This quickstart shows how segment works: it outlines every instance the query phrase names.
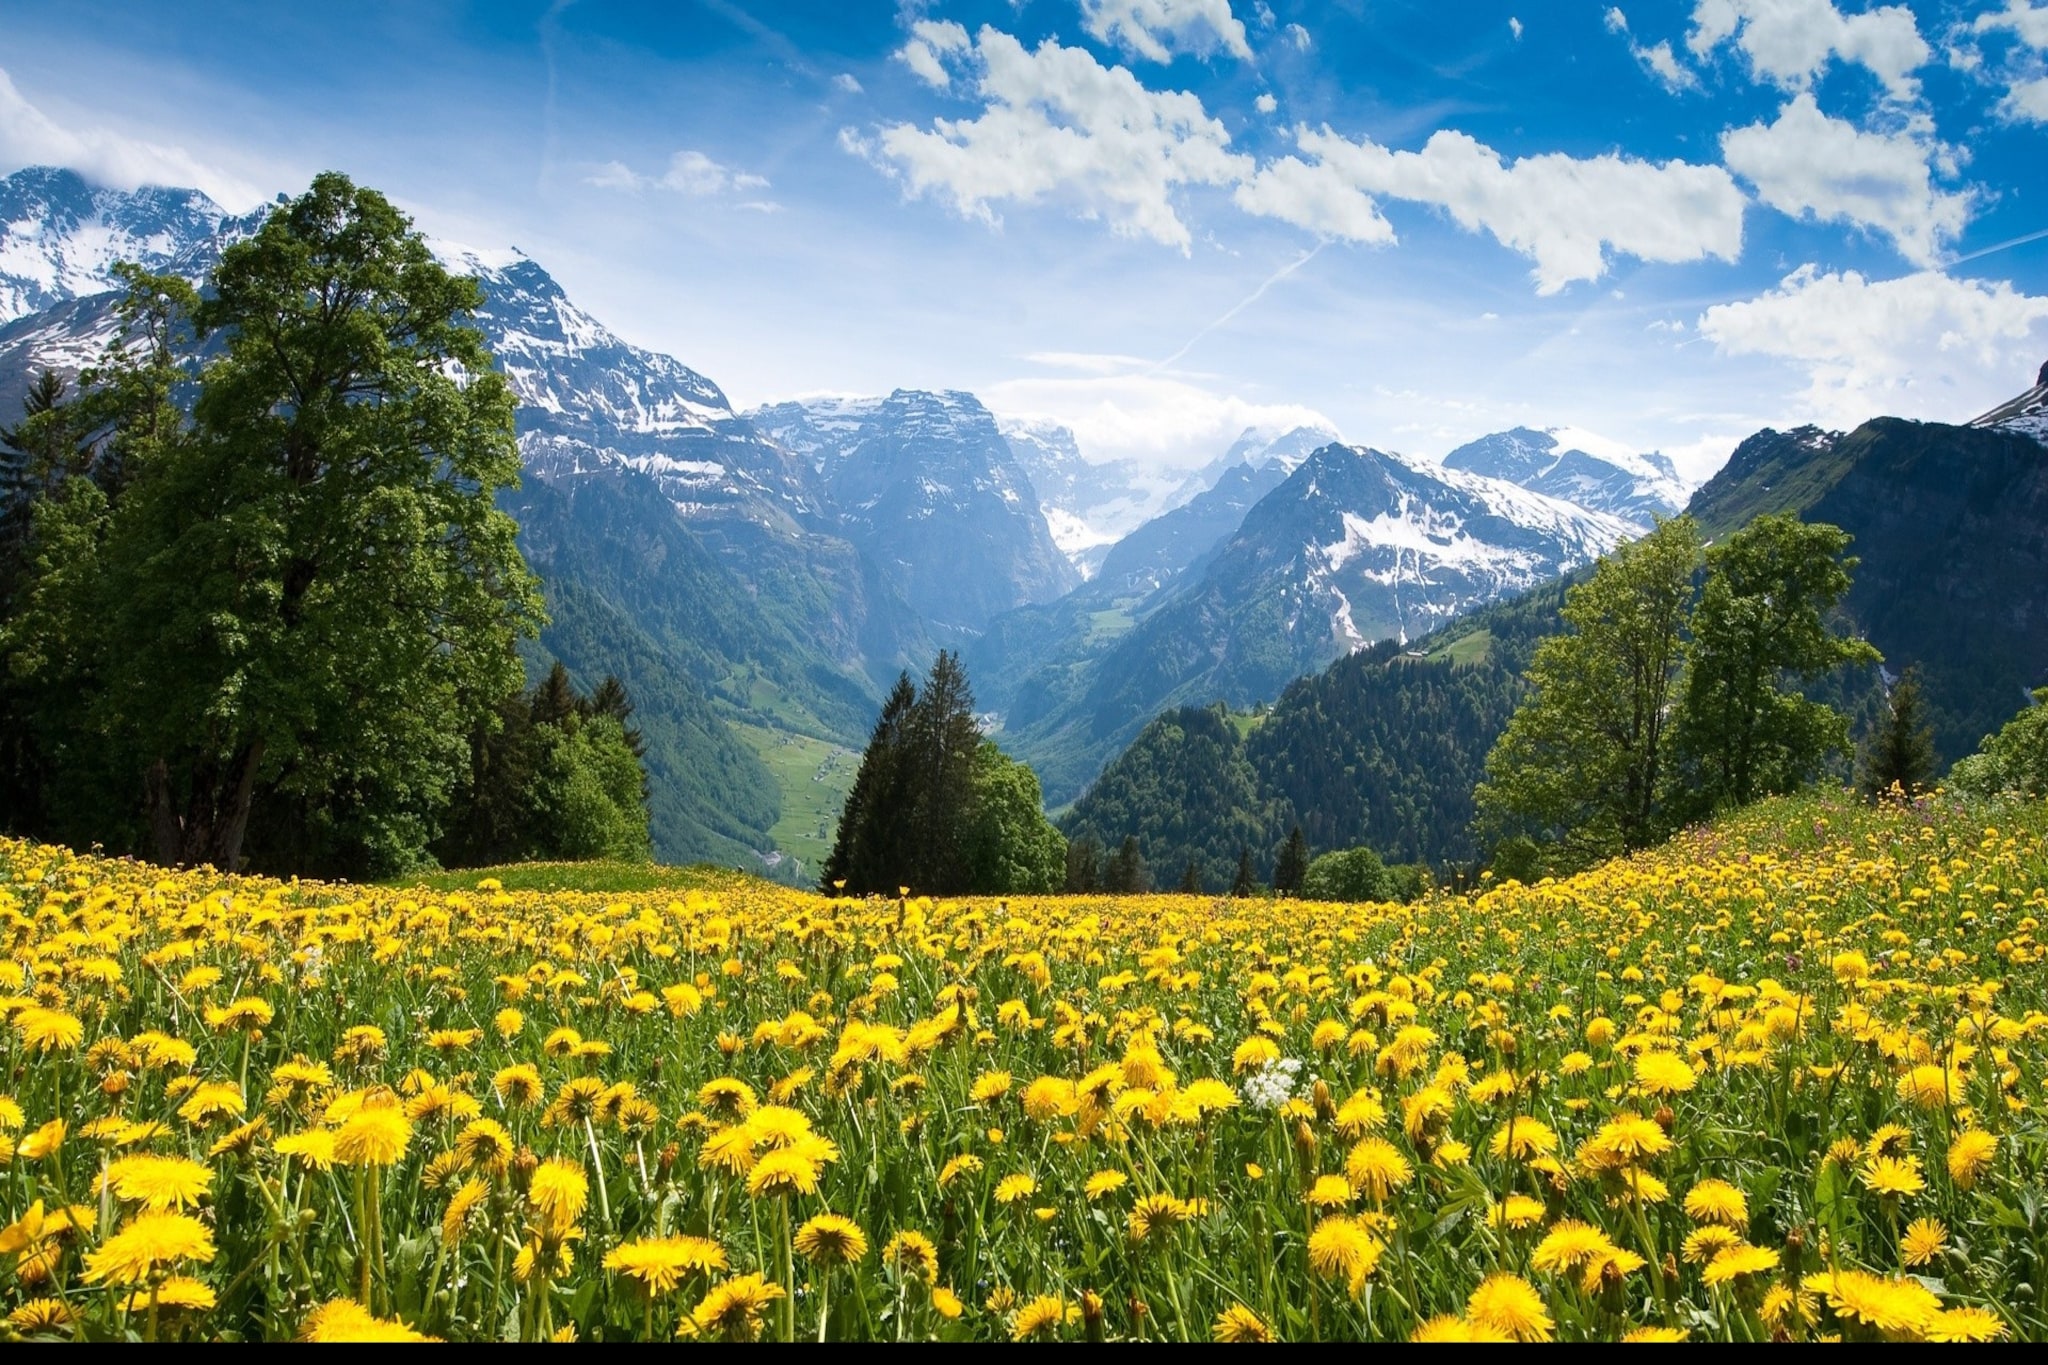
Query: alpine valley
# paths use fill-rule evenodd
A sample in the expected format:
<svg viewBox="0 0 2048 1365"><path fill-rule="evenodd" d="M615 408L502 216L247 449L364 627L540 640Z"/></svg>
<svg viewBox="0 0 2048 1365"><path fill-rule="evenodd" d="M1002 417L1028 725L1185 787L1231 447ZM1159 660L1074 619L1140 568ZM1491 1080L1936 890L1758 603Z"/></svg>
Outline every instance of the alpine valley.
<svg viewBox="0 0 2048 1365"><path fill-rule="evenodd" d="M1498 729L1510 683L1458 702L1479 669L1506 674L1555 606L1554 583L1688 503L1713 527L1782 505L1827 515L1857 533L1873 596L1851 602L1880 644L1920 638L1892 617L1931 594L1984 622L1986 644L1940 665L1997 693L1998 707L2041 676L2042 603L1973 588L1965 573L1893 551L1912 509L1885 510L1890 489L1921 488L1958 537L2023 514L2038 518L2020 543L2042 582L2041 388L1969 429L1877 424L1849 434L1763 432L1697 495L1662 456L1629 451L1575 429L1501 431L1431 461L1349 443L1324 427L1250 431L1192 477L1090 458L1067 428L1026 413L996 413L967 391L812 396L738 412L713 380L679 360L629 343L577 305L539 263L518 252L435 243L444 262L482 283L481 331L516 394L524 484L504 496L552 617L526 660L536 674L558 659L584 687L615 673L628 688L645 741L654 852L665 861L713 860L813 880L880 697L902 670L922 670L941 647L961 650L985 724L1039 773L1047 805L1063 808L1097 786L1073 817L1107 838L1120 754L1167 713L1230 768L1229 835L1192 840L1217 856L1282 818L1307 817L1318 845L1375 836L1396 856L1454 856L1458 843L1429 832L1456 818L1409 792L1368 813L1317 815L1310 774L1404 766L1384 755L1315 754L1305 740L1260 759L1262 732L1299 724L1399 747L1386 718L1467 705L1471 727ZM75 382L117 336L113 265L124 260L197 279L263 215L231 216L195 190L98 188L68 170L29 168L0 180L0 421L11 420L43 369ZM1996 706L1962 697L1954 684L1941 740L1949 753L1973 744ZM1220 701L1237 722L1278 703L1260 725L1211 726L1187 717ZM1392 698L1410 676L1439 688L1427 704ZM1445 764L1444 785L1470 789L1470 755Z"/></svg>

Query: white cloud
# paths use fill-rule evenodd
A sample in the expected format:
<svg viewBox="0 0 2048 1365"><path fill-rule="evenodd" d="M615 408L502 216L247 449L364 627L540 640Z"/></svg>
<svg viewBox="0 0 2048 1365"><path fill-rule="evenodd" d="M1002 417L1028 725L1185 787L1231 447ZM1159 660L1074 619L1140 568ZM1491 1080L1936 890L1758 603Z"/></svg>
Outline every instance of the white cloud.
<svg viewBox="0 0 2048 1365"><path fill-rule="evenodd" d="M2007 92L1998 105L1999 114L2010 121L2048 124L2048 76L2042 75L2039 60L2027 61L2016 56L2005 64L2003 77L2008 83ZM2009 0L2005 9L1978 16L1971 28L1979 35L2003 31L2010 32L2022 46L2038 53L2048 53L2048 2L2037 6L2026 0ZM1981 55L1973 48L1961 49L1969 60L1969 70L1981 64Z"/></svg>
<svg viewBox="0 0 2048 1365"><path fill-rule="evenodd" d="M1791 216L1872 228L1891 236L1901 254L1918 266L1935 264L1945 243L1961 233L1970 216L1970 195L1940 191L1933 182L1935 164L1953 173L1954 154L1933 140L1924 119L1894 133L1868 132L1822 113L1811 93L1802 93L1784 106L1775 122L1727 131L1720 140L1727 167L1755 185L1763 202Z"/></svg>
<svg viewBox="0 0 2048 1365"><path fill-rule="evenodd" d="M1844 15L1831 0L1695 0L1688 46L1701 59L1731 39L1744 55L1754 76L1788 90L1804 90L1834 59L1862 65L1873 73L1894 99L1915 99L1919 87L1912 74L1930 60L1932 52L1920 35L1912 11L1901 5L1886 5L1853 15Z"/></svg>
<svg viewBox="0 0 2048 1365"><path fill-rule="evenodd" d="M2048 341L2048 297L2026 295L2007 282L1960 280L1932 271L1874 282L1855 272L1824 273L1809 264L1785 278L1778 287L1754 299L1709 308L1699 319L1698 330L1725 354L1762 356L1787 362L1805 375L1801 417L1844 428L1879 415L1964 422L2026 386Z"/></svg>
<svg viewBox="0 0 2048 1365"><path fill-rule="evenodd" d="M1513 37L1517 42L1522 38L1524 31L1524 26L1518 17L1510 16L1509 25Z"/></svg>
<svg viewBox="0 0 2048 1365"><path fill-rule="evenodd" d="M934 89L945 90L950 89L951 77L943 59L945 55L957 54L969 48L971 43L965 27L952 21L918 20L912 27L912 36L894 56Z"/></svg>
<svg viewBox="0 0 2048 1365"><path fill-rule="evenodd" d="M1699 82L1695 73L1680 63L1668 41L1661 41L1648 48L1635 42L1624 12L1617 7L1611 7L1605 12L1604 23L1609 32L1627 38L1631 55L1674 93L1698 87Z"/></svg>
<svg viewBox="0 0 2048 1365"><path fill-rule="evenodd" d="M1047 40L1031 51L1009 35L984 26L969 46L923 49L949 60L948 78L971 79L985 107L978 117L963 120L935 119L929 130L902 123L885 127L873 142L848 134L841 144L891 165L914 195L930 193L949 199L961 214L996 223L995 205L1005 202L1030 203L1060 195L1086 216L1106 218L1118 235L1149 238L1187 252L1192 239L1172 200L1182 185L1232 185L1251 171L1251 158L1229 150L1229 134L1192 93L1149 90L1125 67L1105 67L1086 51Z"/></svg>
<svg viewBox="0 0 2048 1365"><path fill-rule="evenodd" d="M1247 426L1286 430L1302 425L1336 429L1334 424L1313 408L1297 404L1262 403L1215 391L1167 374L1130 373L1082 376L1025 377L1003 381L977 390L992 410L1005 416L1050 419L1070 428L1091 461L1131 459L1149 468L1184 470L1199 468L1218 457Z"/></svg>
<svg viewBox="0 0 2048 1365"><path fill-rule="evenodd" d="M1369 140L1354 143L1328 130L1300 129L1296 141L1312 162L1289 156L1270 163L1237 191L1236 200L1247 211L1281 218L1312 230L1371 244L1391 242L1394 236L1372 200L1375 195L1437 206L1470 232L1485 229L1503 244L1533 259L1539 294L1554 294L1570 283L1604 275L1608 250L1658 262L1689 262L1712 256L1732 261L1740 255L1745 198L1724 169L1675 161L1658 164L1611 154L1582 159L1551 153L1505 163L1497 152L1460 132L1439 130L1419 152L1394 152Z"/></svg>
<svg viewBox="0 0 2048 1365"><path fill-rule="evenodd" d="M2008 0L2005 10L1980 15L1971 26L1979 34L2003 30L2010 31L2028 46L2040 50L2048 50L2048 4L2034 5L2028 0Z"/></svg>
<svg viewBox="0 0 2048 1365"><path fill-rule="evenodd" d="M1270 93L1262 93L1255 98L1254 107L1259 113L1266 114L1274 113L1277 109L1277 98Z"/></svg>
<svg viewBox="0 0 2048 1365"><path fill-rule="evenodd" d="M1290 23L1283 29L1283 34L1294 46L1299 51L1308 51L1312 45L1313 40L1308 30L1299 23Z"/></svg>
<svg viewBox="0 0 2048 1365"><path fill-rule="evenodd" d="M691 149L674 152L661 176L644 176L617 160L602 163L584 182L592 187L637 193L647 190L662 190L694 197L713 197L768 188L770 182L762 176L735 170L716 161L701 151ZM781 207L756 200L745 203L740 207L777 211Z"/></svg>
<svg viewBox="0 0 2048 1365"><path fill-rule="evenodd" d="M2000 103L1999 110L2003 116L2013 120L2048 124L2048 76L2014 83Z"/></svg>
<svg viewBox="0 0 2048 1365"><path fill-rule="evenodd" d="M1177 52L1205 55L1219 48L1248 61L1252 56L1244 25L1232 14L1229 0L1081 0L1084 29L1098 41L1117 45L1134 56L1164 64Z"/></svg>
<svg viewBox="0 0 2048 1365"><path fill-rule="evenodd" d="M858 79L850 73L841 72L833 77L832 82L835 88L845 93L854 94L862 94L864 88Z"/></svg>
<svg viewBox="0 0 2048 1365"><path fill-rule="evenodd" d="M106 128L65 128L21 95L5 68L0 68L0 174L31 165L66 166L95 183L123 191L149 185L198 189L230 211L244 212L266 201L268 196L237 176L201 161L184 149L134 137Z"/></svg>

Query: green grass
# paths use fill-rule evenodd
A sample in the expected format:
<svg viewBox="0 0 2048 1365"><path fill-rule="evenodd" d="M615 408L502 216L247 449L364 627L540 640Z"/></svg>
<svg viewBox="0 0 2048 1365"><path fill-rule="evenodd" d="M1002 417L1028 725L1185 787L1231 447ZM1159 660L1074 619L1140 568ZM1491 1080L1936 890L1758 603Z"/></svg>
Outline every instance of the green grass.
<svg viewBox="0 0 2048 1365"><path fill-rule="evenodd" d="M1247 738L1264 723L1271 713L1259 713L1231 711L1228 715L1229 722L1236 729L1241 740Z"/></svg>
<svg viewBox="0 0 2048 1365"><path fill-rule="evenodd" d="M770 831L777 849L802 861L808 874L817 872L829 853L840 811L859 764L859 754L831 741L735 721L733 729L752 746L774 776L781 791L781 817Z"/></svg>
<svg viewBox="0 0 2048 1365"><path fill-rule="evenodd" d="M1448 662L1456 664L1473 664L1484 662L1489 654L1494 640L1489 630L1480 629L1458 637L1443 644L1429 653L1428 660L1432 662Z"/></svg>
<svg viewBox="0 0 2048 1365"><path fill-rule="evenodd" d="M1121 637L1132 629L1135 622L1129 610L1120 606L1087 613L1083 644L1091 646L1103 644Z"/></svg>
<svg viewBox="0 0 2048 1365"><path fill-rule="evenodd" d="M485 879L495 879L508 891L550 891L629 894L659 891L718 890L755 879L733 869L704 864L679 867L652 863L598 862L535 862L435 872L390 879L382 885L404 888L420 888L439 893L474 889Z"/></svg>

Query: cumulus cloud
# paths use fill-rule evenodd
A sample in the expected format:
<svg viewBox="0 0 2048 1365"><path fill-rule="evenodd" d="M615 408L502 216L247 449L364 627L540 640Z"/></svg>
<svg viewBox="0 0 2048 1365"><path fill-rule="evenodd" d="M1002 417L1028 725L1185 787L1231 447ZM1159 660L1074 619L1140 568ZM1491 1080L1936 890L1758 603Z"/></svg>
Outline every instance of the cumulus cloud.
<svg viewBox="0 0 2048 1365"><path fill-rule="evenodd" d="M1263 114L1271 114L1277 110L1277 98L1270 93L1262 93L1254 99L1255 110Z"/></svg>
<svg viewBox="0 0 2048 1365"><path fill-rule="evenodd" d="M1830 426L1850 427L1879 414L1950 421L1965 421L2023 389L2034 373L2048 335L2048 297L2029 296L2006 282L1966 281L1931 271L1875 282L1855 272L1824 272L1807 264L1758 298L1711 307L1698 319L1698 331L1725 354L1762 356L1786 362L1804 374L1803 416Z"/></svg>
<svg viewBox="0 0 2048 1365"><path fill-rule="evenodd" d="M184 149L102 128L68 128L60 125L20 93L8 72L0 67L0 173L31 165L66 166L96 184L128 191L145 185L196 188L231 211L247 211L269 197L237 176L204 162Z"/></svg>
<svg viewBox="0 0 2048 1365"><path fill-rule="evenodd" d="M933 88L943 91L951 87L951 75L947 68L945 58L971 48L971 41L965 28L956 22L920 20L912 24L911 37L895 55L896 60L902 61L918 77Z"/></svg>
<svg viewBox="0 0 2048 1365"><path fill-rule="evenodd" d="M1942 191L1934 185L1935 168L1954 174L1954 154L1934 140L1923 119L1897 132L1871 132L1823 114L1811 93L1802 93L1786 104L1774 122L1727 131L1721 141L1726 166L1753 184L1764 203L1793 217L1850 224L1886 233L1910 262L1924 266L1936 263L1946 243L1959 235L1969 220L1972 200L1967 193Z"/></svg>
<svg viewBox="0 0 2048 1365"><path fill-rule="evenodd" d="M1299 404L1265 403L1209 388L1172 375L1136 371L1118 374L1025 376L978 389L990 409L1007 416L1047 418L1070 428L1092 461L1131 459L1148 468L1183 470L1198 468L1217 458L1248 426L1285 431L1301 425L1337 429L1320 411Z"/></svg>
<svg viewBox="0 0 2048 1365"><path fill-rule="evenodd" d="M1975 35L2010 33L2026 55L2016 54L1999 69L2008 89L1998 106L1999 115L2011 121L2048 124L2048 75L2042 75L2039 54L2048 53L2048 2L2036 5L2027 0L2009 0L2005 9L1978 16L1971 27ZM1976 70L1981 66L1981 54L1973 47L1956 49L1963 69Z"/></svg>
<svg viewBox="0 0 2048 1365"><path fill-rule="evenodd" d="M1148 238L1187 252L1193 237L1174 206L1174 195L1183 185L1232 185L1251 172L1251 159L1230 150L1228 132L1190 92L1150 91L1124 67L1106 67L1086 50L1062 46L1052 38L1029 50L1012 36L984 26L971 41L957 25L920 23L900 56L916 70L921 59L904 55L914 47L939 65L948 87L957 79L985 103L978 118L934 120L929 129L901 123L884 127L874 140L843 133L842 144L896 171L912 195L931 194L950 201L961 214L996 224L996 205L1063 197L1084 215L1105 218L1119 235Z"/></svg>
<svg viewBox="0 0 2048 1365"><path fill-rule="evenodd" d="M1283 35L1299 51L1308 51L1312 45L1313 41L1308 30L1299 23L1289 23L1283 31Z"/></svg>
<svg viewBox="0 0 2048 1365"><path fill-rule="evenodd" d="M1252 55L1244 25L1232 13L1229 0L1080 0L1084 29L1099 42L1116 45L1134 56L1159 63L1170 62L1176 52L1206 55L1220 48L1245 61Z"/></svg>
<svg viewBox="0 0 2048 1365"><path fill-rule="evenodd" d="M2048 76L2015 82L2000 103L1999 110L2004 117L2017 121L2048 124Z"/></svg>
<svg viewBox="0 0 2048 1365"><path fill-rule="evenodd" d="M2048 50L2048 3L2037 5L2027 0L2007 0L2006 9L1979 15L1971 26L1979 35L2003 30L2013 33L2025 44L2038 50Z"/></svg>
<svg viewBox="0 0 2048 1365"><path fill-rule="evenodd" d="M736 170L720 163L699 150L678 150L671 157L663 173L657 176L641 175L620 161L605 162L584 180L593 187L630 192L662 190L694 197L712 197L767 188L770 182L761 176ZM778 206L749 202L745 207L773 209Z"/></svg>
<svg viewBox="0 0 2048 1365"><path fill-rule="evenodd" d="M1368 140L1350 141L1326 129L1299 129L1296 142L1308 159L1285 157L1270 163L1235 192L1240 208L1369 245L1391 243L1395 234L1376 208L1375 195L1440 207L1468 231L1486 230L1504 245L1533 259L1539 294L1554 294L1573 281L1598 280L1605 272L1608 251L1657 262L1687 262L1712 257L1733 261L1740 255L1745 197L1724 169L1676 161L1653 163L1609 153L1588 159L1550 153L1505 163L1499 153L1461 132L1440 131L1418 152L1395 152Z"/></svg>
<svg viewBox="0 0 2048 1365"><path fill-rule="evenodd" d="M1611 7L1605 12L1604 21L1608 31L1625 38L1632 56L1673 93L1699 87L1697 75L1679 61L1669 41L1660 41L1646 48L1635 41L1624 12L1617 7Z"/></svg>
<svg viewBox="0 0 2048 1365"><path fill-rule="evenodd" d="M1806 89L1833 60L1860 64L1876 76L1893 99L1910 100L1918 96L1918 84L1912 73L1927 64L1933 53L1920 34L1912 11L1901 5L1886 5L1853 15L1844 15L1831 0L1695 0L1687 46L1700 59L1731 41L1743 54L1755 78L1795 91Z"/></svg>
<svg viewBox="0 0 2048 1365"><path fill-rule="evenodd" d="M832 82L834 87L844 93L853 94L861 94L864 88L858 79L850 73L841 72L833 77Z"/></svg>

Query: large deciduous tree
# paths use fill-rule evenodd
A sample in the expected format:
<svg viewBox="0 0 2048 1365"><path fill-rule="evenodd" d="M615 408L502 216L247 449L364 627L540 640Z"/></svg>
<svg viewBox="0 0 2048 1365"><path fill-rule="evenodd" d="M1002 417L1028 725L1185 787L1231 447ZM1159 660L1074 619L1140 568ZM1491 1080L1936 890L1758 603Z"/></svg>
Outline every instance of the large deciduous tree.
<svg viewBox="0 0 2048 1365"><path fill-rule="evenodd" d="M90 724L110 745L108 805L142 811L143 846L165 863L239 866L248 842L264 866L361 874L393 870L419 859L468 760L468 736L521 681L515 638L534 633L541 611L536 584L492 495L518 478L511 393L469 320L483 300L476 282L444 271L407 219L377 193L329 173L224 254L203 302L182 282L129 271L123 348L94 384L109 436L92 472L54 499L39 578L45 601L11 624L47 647L41 678L90 699ZM173 400L194 377L175 355L187 310L196 336L210 342L189 424ZM83 621L96 646L78 645Z"/></svg>
<svg viewBox="0 0 2048 1365"><path fill-rule="evenodd" d="M1829 619L1849 590L1856 560L1844 556L1851 537L1836 526L1802 522L1789 513L1763 516L1708 551L1709 575L1690 623L1693 637L1687 673L1672 735L1679 759L1670 772L1670 803L1675 814L1690 819L1794 789L1815 777L1830 755L1849 748L1848 718L1797 690L1845 665L1876 663L1881 656L1867 641L1834 632Z"/></svg>
<svg viewBox="0 0 2048 1365"><path fill-rule="evenodd" d="M1535 692L1517 711L1487 759L1488 780L1476 792L1482 821L1502 830L1531 827L1573 847L1575 857L1592 857L1649 844L1666 832L1660 807L1670 703L1684 657L1683 633L1701 547L1696 524L1680 516L1604 558L1587 581L1570 589L1562 612L1568 632L1542 642L1526 675Z"/></svg>

